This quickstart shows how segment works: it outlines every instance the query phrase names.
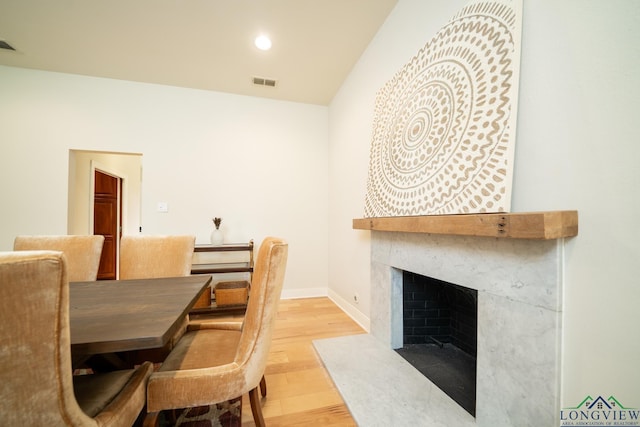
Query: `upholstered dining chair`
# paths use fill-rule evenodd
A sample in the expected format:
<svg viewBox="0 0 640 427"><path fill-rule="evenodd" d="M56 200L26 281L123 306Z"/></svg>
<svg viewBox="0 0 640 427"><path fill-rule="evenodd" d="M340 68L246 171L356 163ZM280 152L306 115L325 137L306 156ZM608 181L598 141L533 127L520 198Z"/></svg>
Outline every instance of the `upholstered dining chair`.
<svg viewBox="0 0 640 427"><path fill-rule="evenodd" d="M137 419L145 403L146 383L153 366L147 362L136 369L80 376L72 376L69 319L69 287L67 278L66 259L60 251L15 251L11 252L0 252L0 313L4 314L0 327L0 404L1 424L9 426L97 426L130 427Z"/></svg>
<svg viewBox="0 0 640 427"><path fill-rule="evenodd" d="M192 261L195 243L195 236L189 235L150 235L146 236L122 236L120 243L120 256L119 279L121 280L187 276L191 274ZM140 362L147 360L158 363L164 359L177 341L184 334L189 319L187 315L175 334L163 348L142 350L138 351L133 362Z"/></svg>
<svg viewBox="0 0 640 427"><path fill-rule="evenodd" d="M31 250L43 250L60 251L64 253L66 258L68 279L70 282L81 281L95 281L98 273L104 241L104 236L100 235L33 235L35 236L20 235L15 238L14 243L14 251Z"/></svg>
<svg viewBox="0 0 640 427"><path fill-rule="evenodd" d="M185 276L190 275L195 241L195 236L185 235L154 235L152 236L122 236L120 244L120 271L119 276L120 280L133 279L152 278Z"/></svg>
<svg viewBox="0 0 640 427"><path fill-rule="evenodd" d="M147 413L144 426L157 426L160 411L211 405L233 399L248 393L256 426L265 426L258 389L263 383L274 323L283 283L288 253L288 244L280 238L268 237L261 244L254 267L253 282L244 320L239 327L232 323L228 329L216 323L209 328L206 322L190 324L187 331L178 342L160 368L150 376L147 391Z"/></svg>

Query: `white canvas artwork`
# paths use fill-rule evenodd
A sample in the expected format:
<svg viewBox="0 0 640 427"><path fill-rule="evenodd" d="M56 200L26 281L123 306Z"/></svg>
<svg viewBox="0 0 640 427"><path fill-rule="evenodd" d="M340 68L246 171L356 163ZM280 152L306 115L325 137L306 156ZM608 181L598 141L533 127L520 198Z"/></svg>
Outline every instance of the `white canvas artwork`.
<svg viewBox="0 0 640 427"><path fill-rule="evenodd" d="M365 206L365 217L377 217L510 212L518 94L522 0L498 1L473 1L457 13L377 94Z"/></svg>

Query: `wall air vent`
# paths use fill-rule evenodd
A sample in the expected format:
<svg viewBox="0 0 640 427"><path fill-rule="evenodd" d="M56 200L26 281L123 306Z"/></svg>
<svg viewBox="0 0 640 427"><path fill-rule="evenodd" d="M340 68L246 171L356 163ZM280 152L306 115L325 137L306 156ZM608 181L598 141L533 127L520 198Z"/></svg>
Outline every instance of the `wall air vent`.
<svg viewBox="0 0 640 427"><path fill-rule="evenodd" d="M11 51L15 51L15 48L14 48L5 41L1 40L0 41L0 49L10 50Z"/></svg>
<svg viewBox="0 0 640 427"><path fill-rule="evenodd" d="M260 77L253 77L253 84L261 86L275 87L276 85L276 81L275 79L271 79Z"/></svg>

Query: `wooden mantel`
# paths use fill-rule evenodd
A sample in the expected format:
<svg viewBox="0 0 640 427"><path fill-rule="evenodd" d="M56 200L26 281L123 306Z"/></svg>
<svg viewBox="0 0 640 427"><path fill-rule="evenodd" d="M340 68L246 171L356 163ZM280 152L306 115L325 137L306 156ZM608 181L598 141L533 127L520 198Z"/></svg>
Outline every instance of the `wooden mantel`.
<svg viewBox="0 0 640 427"><path fill-rule="evenodd" d="M382 231L477 236L522 239L556 239L576 236L578 232L578 211L546 211L548 212L481 214L443 215L429 216L389 217L365 218L353 219L353 229Z"/></svg>

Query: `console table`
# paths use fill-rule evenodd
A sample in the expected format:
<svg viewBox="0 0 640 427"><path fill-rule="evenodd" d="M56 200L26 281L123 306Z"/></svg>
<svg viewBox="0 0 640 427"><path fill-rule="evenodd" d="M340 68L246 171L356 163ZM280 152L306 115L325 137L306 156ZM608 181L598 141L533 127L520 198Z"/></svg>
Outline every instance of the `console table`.
<svg viewBox="0 0 640 427"><path fill-rule="evenodd" d="M249 277L249 282L251 284L254 264L254 243L252 239L246 243L238 243L218 245L204 244L196 244L194 248L194 254L205 253L218 253L221 257L213 261L209 260L205 262L194 262L192 265L191 274L211 274L234 273L247 273ZM217 307L214 301L209 307L199 307L192 309L191 314L207 314L221 312L225 313L242 310L243 312L246 307ZM224 258L234 252L245 252L246 254L241 261L234 259L230 261Z"/></svg>

